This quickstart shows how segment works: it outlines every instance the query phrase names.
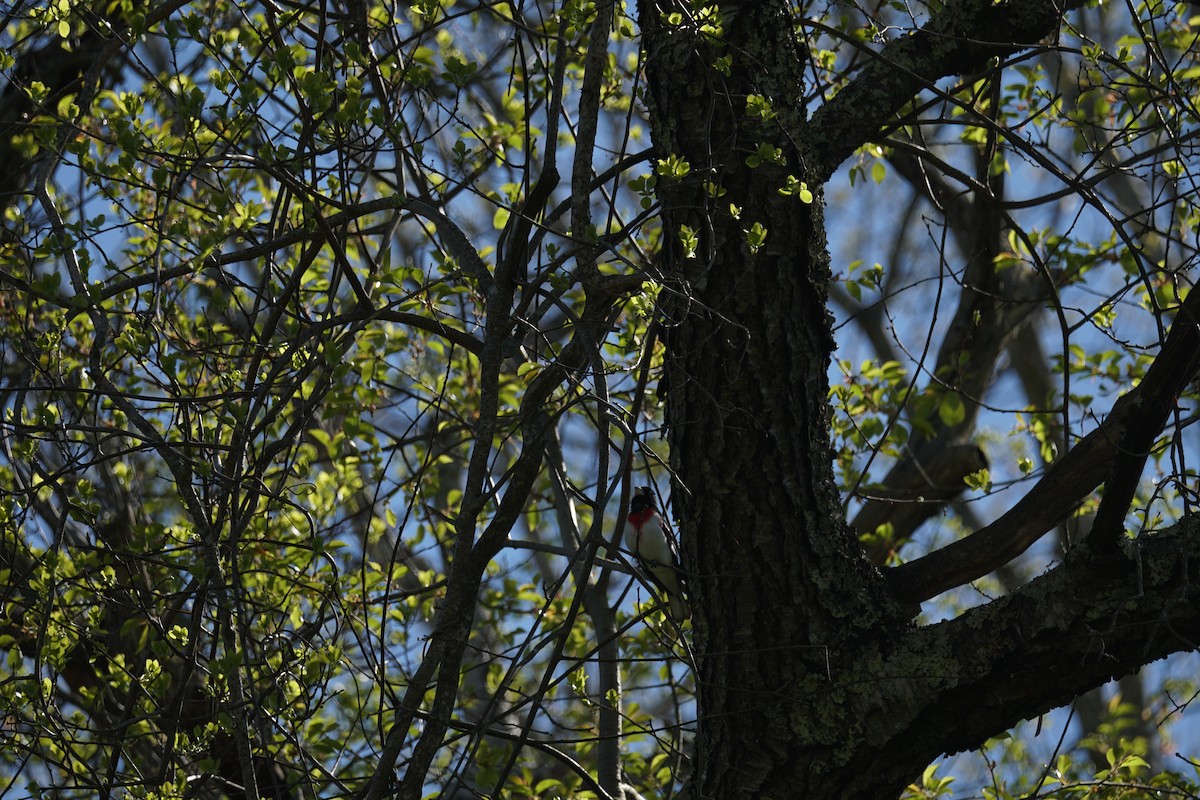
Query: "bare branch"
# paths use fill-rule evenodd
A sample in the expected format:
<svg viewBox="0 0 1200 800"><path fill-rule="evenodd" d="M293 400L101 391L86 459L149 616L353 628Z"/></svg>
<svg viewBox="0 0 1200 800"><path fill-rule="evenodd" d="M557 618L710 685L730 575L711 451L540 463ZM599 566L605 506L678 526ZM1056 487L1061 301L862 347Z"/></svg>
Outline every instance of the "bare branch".
<svg viewBox="0 0 1200 800"><path fill-rule="evenodd" d="M1057 30L1064 12L1082 6L1084 0L1064 0L1054 3L1043 0L1020 0L999 4L986 0L961 0L946 4L922 29L887 44L851 83L813 114L807 132L810 174L823 183L859 146L873 139L891 118L926 86L943 77L973 73L986 67L991 59L1027 49Z"/></svg>

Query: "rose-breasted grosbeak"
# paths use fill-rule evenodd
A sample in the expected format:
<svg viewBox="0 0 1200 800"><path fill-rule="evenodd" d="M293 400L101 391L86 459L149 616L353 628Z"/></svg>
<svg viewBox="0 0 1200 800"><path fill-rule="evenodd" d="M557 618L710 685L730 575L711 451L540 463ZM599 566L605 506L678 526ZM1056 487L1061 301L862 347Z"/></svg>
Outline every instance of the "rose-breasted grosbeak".
<svg viewBox="0 0 1200 800"><path fill-rule="evenodd" d="M655 500L650 486L634 490L624 535L625 547L633 553L641 570L667 602L669 615L679 625L692 614L685 598L678 562L673 545L673 537L655 507Z"/></svg>

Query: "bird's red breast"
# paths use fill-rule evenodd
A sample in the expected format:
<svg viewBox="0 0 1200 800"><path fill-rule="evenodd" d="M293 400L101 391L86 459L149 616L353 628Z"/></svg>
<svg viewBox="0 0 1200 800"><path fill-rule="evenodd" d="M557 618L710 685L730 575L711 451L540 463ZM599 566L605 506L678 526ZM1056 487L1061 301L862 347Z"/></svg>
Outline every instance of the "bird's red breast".
<svg viewBox="0 0 1200 800"><path fill-rule="evenodd" d="M651 507L635 512L631 512L628 516L629 523L635 528L640 530L642 527L655 513L654 509Z"/></svg>

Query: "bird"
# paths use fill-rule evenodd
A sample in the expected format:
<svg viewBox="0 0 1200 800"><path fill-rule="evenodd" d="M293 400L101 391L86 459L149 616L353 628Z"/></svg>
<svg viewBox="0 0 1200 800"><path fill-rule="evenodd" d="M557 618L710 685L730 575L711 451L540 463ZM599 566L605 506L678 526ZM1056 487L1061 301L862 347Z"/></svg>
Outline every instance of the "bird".
<svg viewBox="0 0 1200 800"><path fill-rule="evenodd" d="M654 495L650 486L635 489L631 502L624 535L626 548L635 556L638 566L657 591L666 598L668 615L678 625L691 616L691 611L684 594L684 588L678 560L673 545L673 536L656 508Z"/></svg>

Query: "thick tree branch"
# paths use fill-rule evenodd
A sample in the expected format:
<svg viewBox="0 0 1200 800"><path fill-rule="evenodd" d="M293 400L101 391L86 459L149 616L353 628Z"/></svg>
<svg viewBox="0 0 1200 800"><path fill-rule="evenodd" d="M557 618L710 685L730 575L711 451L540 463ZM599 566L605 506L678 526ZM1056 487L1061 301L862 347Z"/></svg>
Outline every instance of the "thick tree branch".
<svg viewBox="0 0 1200 800"><path fill-rule="evenodd" d="M1123 536L1125 515L1133 499L1147 459L1157 438L1164 429L1181 394L1200 368L1200 293L1192 289L1188 294L1175 318L1163 349L1155 359L1139 387L1147 387L1136 413L1130 417L1106 482L1104 494L1093 524L1092 535L1097 539L1096 546L1114 546Z"/></svg>
<svg viewBox="0 0 1200 800"><path fill-rule="evenodd" d="M947 3L922 29L887 44L853 81L813 114L807 132L810 174L823 183L858 147L876 137L888 120L926 86L945 76L974 73L986 67L990 60L1028 48L1058 29L1064 12L1082 6L1084 0L1012 0L998 4L989 0L963 0Z"/></svg>
<svg viewBox="0 0 1200 800"><path fill-rule="evenodd" d="M997 731L1071 701L1075 696L1177 651L1195 648L1200 637L1200 546L1197 519L1190 518L1168 530L1146 534L1120 548L1091 548L1088 542L1074 550L1063 565L1008 596L943 623L914 631L904 648L935 663L956 665L957 675L930 677L929 681L946 685L923 687L937 698L923 709L908 730L938 730L937 754L974 748ZM894 740L898 758L912 757L918 749L932 746L911 735ZM903 654L896 663L907 663Z"/></svg>

